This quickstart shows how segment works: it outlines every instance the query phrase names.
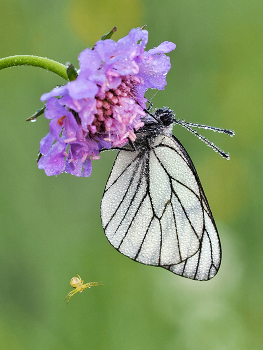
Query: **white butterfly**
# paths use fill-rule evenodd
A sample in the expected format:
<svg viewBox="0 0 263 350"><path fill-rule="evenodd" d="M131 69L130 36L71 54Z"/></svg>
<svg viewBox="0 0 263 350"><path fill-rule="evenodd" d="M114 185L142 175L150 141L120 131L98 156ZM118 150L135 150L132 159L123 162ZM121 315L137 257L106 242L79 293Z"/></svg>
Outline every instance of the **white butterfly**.
<svg viewBox="0 0 263 350"><path fill-rule="evenodd" d="M180 142L172 133L172 127L174 122L178 123L197 135L227 159L228 155L193 130L189 126L205 127L215 131L224 132L232 136L235 132L176 120L171 109L163 108L144 118L145 126L136 132L137 138L133 145L124 146L118 153L110 175L106 185L101 204L101 214L102 224L109 242L121 253L138 262L148 265L159 266L181 276L197 280L209 280L215 276L220 266L221 258L221 249L217 229L207 200L195 168L188 154Z"/></svg>

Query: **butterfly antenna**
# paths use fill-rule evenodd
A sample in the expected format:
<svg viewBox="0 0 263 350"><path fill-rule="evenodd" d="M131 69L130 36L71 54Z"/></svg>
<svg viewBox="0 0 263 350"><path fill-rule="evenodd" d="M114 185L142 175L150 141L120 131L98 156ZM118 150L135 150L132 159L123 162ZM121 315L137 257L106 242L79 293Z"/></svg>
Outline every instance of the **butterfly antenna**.
<svg viewBox="0 0 263 350"><path fill-rule="evenodd" d="M232 137L236 134L235 133L233 130L224 129L200 124L195 123L187 122L183 120L182 122L186 125L190 126L191 127L195 127L204 129L211 130L215 132L224 133Z"/></svg>
<svg viewBox="0 0 263 350"><path fill-rule="evenodd" d="M195 127L202 128L220 132L233 136L235 135L234 131L218 128L208 126L204 125L189 123L182 120L175 119L175 123L179 124L180 125L185 128L196 136L201 140L204 142L216 152L217 152L224 158L228 160L230 159L230 157L228 153L226 153L210 141L203 136L198 133L189 126Z"/></svg>

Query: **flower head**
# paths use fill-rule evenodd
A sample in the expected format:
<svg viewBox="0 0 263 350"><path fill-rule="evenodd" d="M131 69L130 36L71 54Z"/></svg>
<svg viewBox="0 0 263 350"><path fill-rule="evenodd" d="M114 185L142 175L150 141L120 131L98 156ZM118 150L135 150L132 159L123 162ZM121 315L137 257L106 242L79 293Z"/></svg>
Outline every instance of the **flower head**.
<svg viewBox="0 0 263 350"><path fill-rule="evenodd" d="M43 168L47 175L56 175L64 171L77 176L90 176L92 168L91 160L99 159L100 150L123 146L129 139L133 142L136 138L135 131L144 125L143 118L146 114L144 110L146 106L145 92L148 88L163 89L166 84L166 75L170 68L170 59L164 54L176 48L174 43L165 42L153 49L145 52L145 47L148 40L148 31L138 28L131 30L129 34L117 42L110 39L97 41L93 49L85 49L79 56L80 71L76 80L69 82L64 86L57 87L50 92L43 95L40 101L47 101L45 115L50 121L50 132L41 140L40 149L42 156L39 161L39 168Z"/></svg>

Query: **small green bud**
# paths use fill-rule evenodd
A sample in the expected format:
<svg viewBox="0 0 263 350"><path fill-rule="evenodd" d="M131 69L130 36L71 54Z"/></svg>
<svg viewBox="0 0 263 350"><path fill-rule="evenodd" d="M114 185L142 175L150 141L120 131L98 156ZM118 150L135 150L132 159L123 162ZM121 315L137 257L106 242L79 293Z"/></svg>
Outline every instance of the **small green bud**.
<svg viewBox="0 0 263 350"><path fill-rule="evenodd" d="M100 39L101 40L103 40L110 39L113 34L113 33L117 31L117 27L114 27L111 31L103 35Z"/></svg>
<svg viewBox="0 0 263 350"><path fill-rule="evenodd" d="M76 69L71 63L67 62L66 65L67 69L67 73L69 81L73 81L77 79L78 74Z"/></svg>
<svg viewBox="0 0 263 350"><path fill-rule="evenodd" d="M43 156L40 152L39 150L37 160L37 164L38 162L42 157Z"/></svg>
<svg viewBox="0 0 263 350"><path fill-rule="evenodd" d="M45 110L46 106L45 105L40 109L39 109L30 117L26 119L26 121L30 121L32 122L36 121L36 118L43 114Z"/></svg>

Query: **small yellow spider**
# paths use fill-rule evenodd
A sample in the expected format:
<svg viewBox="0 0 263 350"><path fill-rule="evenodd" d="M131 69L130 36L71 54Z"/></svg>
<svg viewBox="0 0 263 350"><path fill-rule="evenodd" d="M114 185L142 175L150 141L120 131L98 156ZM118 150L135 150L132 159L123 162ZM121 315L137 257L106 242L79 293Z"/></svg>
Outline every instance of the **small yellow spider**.
<svg viewBox="0 0 263 350"><path fill-rule="evenodd" d="M97 286L102 285L101 283L97 282L91 282L84 284L83 284L84 282L78 274L77 276L79 277L73 277L70 282L70 285L75 289L68 293L68 294L65 299L66 300L67 300L66 306L67 305L72 296L78 292L82 292L84 289L89 288L93 286Z"/></svg>

